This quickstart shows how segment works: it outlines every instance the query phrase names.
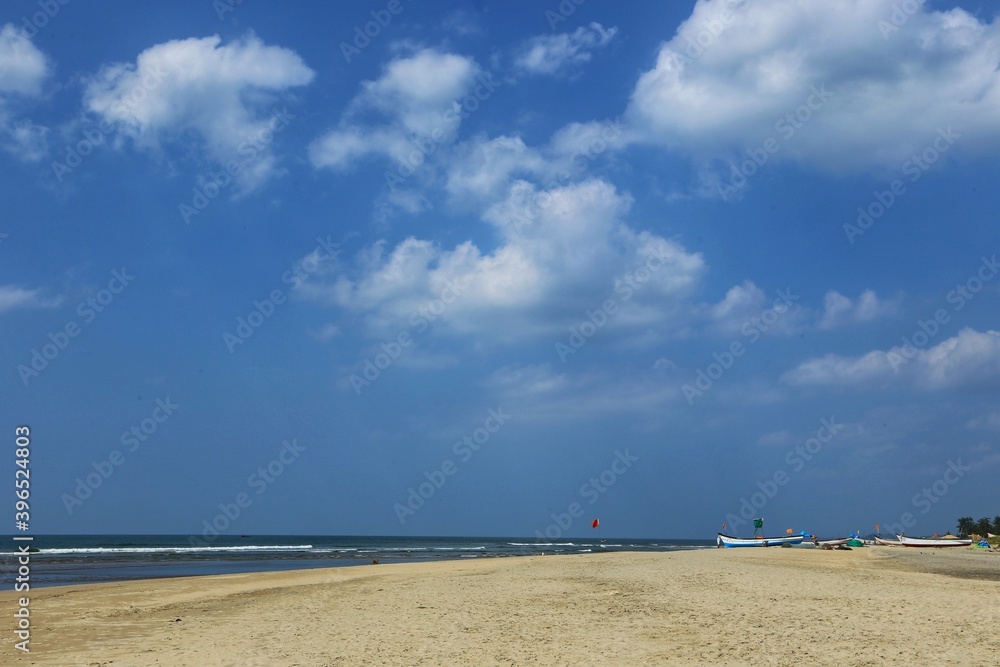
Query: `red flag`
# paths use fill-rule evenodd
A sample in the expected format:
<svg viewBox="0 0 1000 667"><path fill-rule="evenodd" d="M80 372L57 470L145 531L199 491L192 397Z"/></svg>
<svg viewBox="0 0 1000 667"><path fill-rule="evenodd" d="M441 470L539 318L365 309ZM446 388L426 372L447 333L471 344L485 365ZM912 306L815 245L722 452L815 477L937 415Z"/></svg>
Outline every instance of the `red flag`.
<svg viewBox="0 0 1000 667"><path fill-rule="evenodd" d="M789 528L785 530L787 534L791 534L793 533L793 529L792 528Z"/></svg>
<svg viewBox="0 0 1000 667"><path fill-rule="evenodd" d="M726 530L727 527L726 524L722 524L722 529L725 530Z"/></svg>
<svg viewBox="0 0 1000 667"><path fill-rule="evenodd" d="M592 528L598 528L600 525L599 519L594 519L592 523Z"/></svg>

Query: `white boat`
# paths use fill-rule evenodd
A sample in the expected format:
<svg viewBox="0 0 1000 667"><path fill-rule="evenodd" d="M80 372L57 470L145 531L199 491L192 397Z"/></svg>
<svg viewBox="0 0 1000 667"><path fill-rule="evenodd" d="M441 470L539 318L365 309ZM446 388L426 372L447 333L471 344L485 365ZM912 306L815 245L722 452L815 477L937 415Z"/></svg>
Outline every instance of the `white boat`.
<svg viewBox="0 0 1000 667"><path fill-rule="evenodd" d="M805 536L804 540L801 542L800 546L806 547L823 548L833 548L844 545L852 538L820 539L809 536Z"/></svg>
<svg viewBox="0 0 1000 667"><path fill-rule="evenodd" d="M896 535L902 545L908 547L950 547L971 546L972 539L948 538L913 538L900 535Z"/></svg>
<svg viewBox="0 0 1000 667"><path fill-rule="evenodd" d="M895 540L883 538L876 536L874 539L874 543L879 546L903 546L899 540Z"/></svg>
<svg viewBox="0 0 1000 667"><path fill-rule="evenodd" d="M761 547L791 545L796 545L801 543L804 539L802 535L792 535L780 537L767 537L739 538L718 533L717 542L717 546L725 546L726 548L747 547Z"/></svg>

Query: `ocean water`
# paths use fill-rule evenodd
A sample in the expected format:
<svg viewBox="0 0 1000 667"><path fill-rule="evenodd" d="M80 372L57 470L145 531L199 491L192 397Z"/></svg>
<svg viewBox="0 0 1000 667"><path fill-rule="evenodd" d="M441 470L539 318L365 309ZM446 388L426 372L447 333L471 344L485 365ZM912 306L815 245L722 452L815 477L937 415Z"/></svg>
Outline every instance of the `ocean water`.
<svg viewBox="0 0 1000 667"><path fill-rule="evenodd" d="M670 551L716 547L714 540L593 539L569 538L548 541L531 538L511 538L332 536L221 536L210 542L177 535L39 535L31 542L16 542L10 537L0 538L0 572L6 586L13 588L18 568L18 545L28 544L39 550L30 554L30 587L36 587L131 580L136 579L311 568L368 564L377 559L380 563L470 558L512 557L544 553L548 555L624 551Z"/></svg>

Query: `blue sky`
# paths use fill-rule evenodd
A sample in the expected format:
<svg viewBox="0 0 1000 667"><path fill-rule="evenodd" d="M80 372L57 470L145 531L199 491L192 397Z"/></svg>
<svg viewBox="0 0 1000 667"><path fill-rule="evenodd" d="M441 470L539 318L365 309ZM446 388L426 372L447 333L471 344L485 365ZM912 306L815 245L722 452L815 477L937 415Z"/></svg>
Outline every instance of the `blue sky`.
<svg viewBox="0 0 1000 667"><path fill-rule="evenodd" d="M1000 119L998 4L870 0L676 3L396 2L352 3L182 2L166 7L54 1L6 3L0 18L0 338L4 424L32 426L32 530L53 533L201 533L213 522L231 534L587 535L596 516L606 536L709 537L725 523L737 534L752 532L746 519L762 514L771 528L842 534L880 524L920 535L952 529L958 516L997 514L1000 358L996 216Z"/></svg>

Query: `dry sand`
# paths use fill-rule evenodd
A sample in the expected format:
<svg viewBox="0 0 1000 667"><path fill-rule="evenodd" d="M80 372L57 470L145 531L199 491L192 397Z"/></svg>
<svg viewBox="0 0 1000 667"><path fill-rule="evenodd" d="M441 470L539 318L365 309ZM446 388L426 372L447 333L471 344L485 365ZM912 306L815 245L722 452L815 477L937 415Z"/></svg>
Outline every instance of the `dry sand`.
<svg viewBox="0 0 1000 667"><path fill-rule="evenodd" d="M31 591L31 655L17 654L10 631L3 633L0 664L45 665L472 665L881 665L996 665L1000 651L1000 554L881 547L839 551L799 549L747 549L635 554L631 553L489 559L186 578L42 589ZM0 605L12 612L16 593L0 592Z"/></svg>

